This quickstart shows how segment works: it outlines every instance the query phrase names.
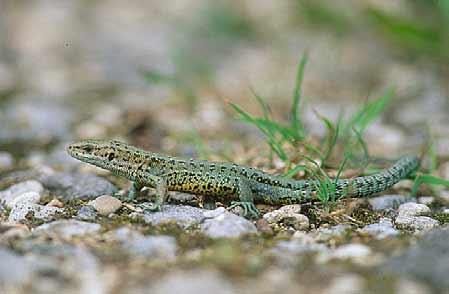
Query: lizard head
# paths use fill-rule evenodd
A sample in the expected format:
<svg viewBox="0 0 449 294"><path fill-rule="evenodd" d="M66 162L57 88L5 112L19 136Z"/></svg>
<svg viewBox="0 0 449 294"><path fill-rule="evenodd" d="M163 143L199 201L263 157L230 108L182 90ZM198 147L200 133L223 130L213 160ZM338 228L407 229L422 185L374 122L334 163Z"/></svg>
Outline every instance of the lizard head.
<svg viewBox="0 0 449 294"><path fill-rule="evenodd" d="M129 159L132 155L132 151L128 145L119 141L109 140L84 140L70 144L67 148L67 152L73 157L84 162L92 164L102 168L110 170L113 172L121 174L126 171Z"/></svg>

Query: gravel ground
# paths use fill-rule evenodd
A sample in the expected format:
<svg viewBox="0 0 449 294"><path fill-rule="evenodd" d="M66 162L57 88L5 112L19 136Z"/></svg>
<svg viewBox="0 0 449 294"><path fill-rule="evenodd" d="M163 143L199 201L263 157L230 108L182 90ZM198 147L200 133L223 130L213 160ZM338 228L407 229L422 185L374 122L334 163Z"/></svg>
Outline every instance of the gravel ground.
<svg viewBox="0 0 449 294"><path fill-rule="evenodd" d="M312 141L321 143L327 127L314 112L336 120L343 109L347 116L368 96L377 97L393 84L397 92L387 108L367 130L364 136L371 156L393 158L405 153L420 154L431 138L431 151L424 154L422 165L436 176L449 180L449 91L444 56L413 55L406 46L400 50L377 35L364 23L351 30L340 31L343 22L335 18L334 31L307 24L296 1L277 2L248 0L232 3L183 0L170 4L137 1L132 4L118 1L86 2L45 0L22 3L8 0L0 5L0 41L0 260L0 293L448 293L449 285L445 275L449 270L449 189L437 186L419 188L418 197L411 196L412 181L403 181L386 192L368 199L343 199L328 207L318 202L273 207L260 204L261 218L249 221L219 201L210 207L206 195L172 194L161 212L149 212L153 191L148 191L147 197L129 201L124 197L131 183L71 158L64 149L73 140L91 138L115 138L158 152L248 164L274 173L284 172L287 165L277 158L272 158L262 133L238 120L227 102L231 101L252 113L261 112L251 95L252 89L268 101L276 118L287 122L296 69L301 53L307 51L309 57L302 91L307 100L301 117ZM371 8L406 14L414 9L402 1L351 1L353 9L346 20L357 21L357 15ZM359 172L355 168L344 171L350 176ZM337 11L346 9L336 2Z"/></svg>

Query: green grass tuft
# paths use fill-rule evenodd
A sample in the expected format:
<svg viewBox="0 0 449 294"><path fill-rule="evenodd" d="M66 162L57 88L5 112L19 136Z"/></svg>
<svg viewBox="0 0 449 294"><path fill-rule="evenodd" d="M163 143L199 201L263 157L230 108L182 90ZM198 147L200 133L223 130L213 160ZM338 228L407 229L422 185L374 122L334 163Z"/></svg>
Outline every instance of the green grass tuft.
<svg viewBox="0 0 449 294"><path fill-rule="evenodd" d="M239 114L239 118L246 123L256 126L265 136L267 143L270 147L272 152L287 164L287 171L283 176L287 178L293 178L300 170L316 179L317 198L325 204L337 200L336 188L339 177L350 161L361 162L364 169L371 159L369 155L367 145L363 138L365 132L372 123L379 118L393 97L394 92L391 88L384 94L378 98L370 100L359 108L346 120L341 112L336 122L334 122L315 111L316 116L323 122L327 130L327 134L322 143L317 146L310 143L307 137L307 132L301 119L300 110L302 87L307 56L303 55L298 67L294 92L292 100L291 115L291 120L289 124L276 121L272 116L269 105L252 89L254 95L263 113L262 117L253 116L235 104L230 103L231 107ZM415 181L412 194L415 195L420 185L425 184L432 186L439 185L449 187L449 181L427 174L420 173L414 177ZM342 151L344 161L339 165L337 178L331 179L323 168L331 166L328 162L336 150ZM300 162L294 162L285 147L287 143L295 149L302 145L309 154L299 156L305 161L313 164L315 168L311 168ZM437 165L435 151L430 149L433 170ZM322 163L318 164L310 155L316 156Z"/></svg>

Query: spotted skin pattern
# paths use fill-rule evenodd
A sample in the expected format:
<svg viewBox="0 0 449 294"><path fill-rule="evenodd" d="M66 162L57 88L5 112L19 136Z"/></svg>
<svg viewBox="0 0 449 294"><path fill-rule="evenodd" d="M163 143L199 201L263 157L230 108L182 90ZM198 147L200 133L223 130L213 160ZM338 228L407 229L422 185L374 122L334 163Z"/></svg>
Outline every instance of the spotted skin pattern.
<svg viewBox="0 0 449 294"><path fill-rule="evenodd" d="M230 207L241 206L248 217L258 217L258 211L253 203L261 203L275 205L298 203L312 199L315 195L319 182L315 180L301 180L285 179L281 177L269 174L257 169L232 163L212 162L201 160L177 158L146 151L118 141L85 140L69 145L67 151L73 157L82 161L110 171L114 174L128 179L134 183L129 193L130 198L134 198L137 193L144 187L151 187L156 189L156 199L151 210L159 211L167 196L168 191L179 191L229 199L238 199ZM391 167L373 175L348 179L341 179L336 182L336 196L365 197L383 191L387 189L419 168L419 159L414 156L403 156Z"/></svg>

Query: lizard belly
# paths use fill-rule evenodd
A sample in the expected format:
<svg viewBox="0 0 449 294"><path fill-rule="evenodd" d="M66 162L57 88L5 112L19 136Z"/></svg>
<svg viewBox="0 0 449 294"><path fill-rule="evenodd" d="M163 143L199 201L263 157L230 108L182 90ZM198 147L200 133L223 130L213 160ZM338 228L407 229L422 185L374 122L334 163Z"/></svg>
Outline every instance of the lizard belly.
<svg viewBox="0 0 449 294"><path fill-rule="evenodd" d="M174 191L189 192L187 193L216 196L224 196L235 195L237 192L237 181L234 177L208 173L208 174L184 170L173 172L166 175L168 189Z"/></svg>
<svg viewBox="0 0 449 294"><path fill-rule="evenodd" d="M312 192L307 189L295 190L287 188L268 185L268 184L255 183L251 185L251 189L254 195L254 199L256 203L259 203L275 205L281 205L298 203L305 200L309 199Z"/></svg>

